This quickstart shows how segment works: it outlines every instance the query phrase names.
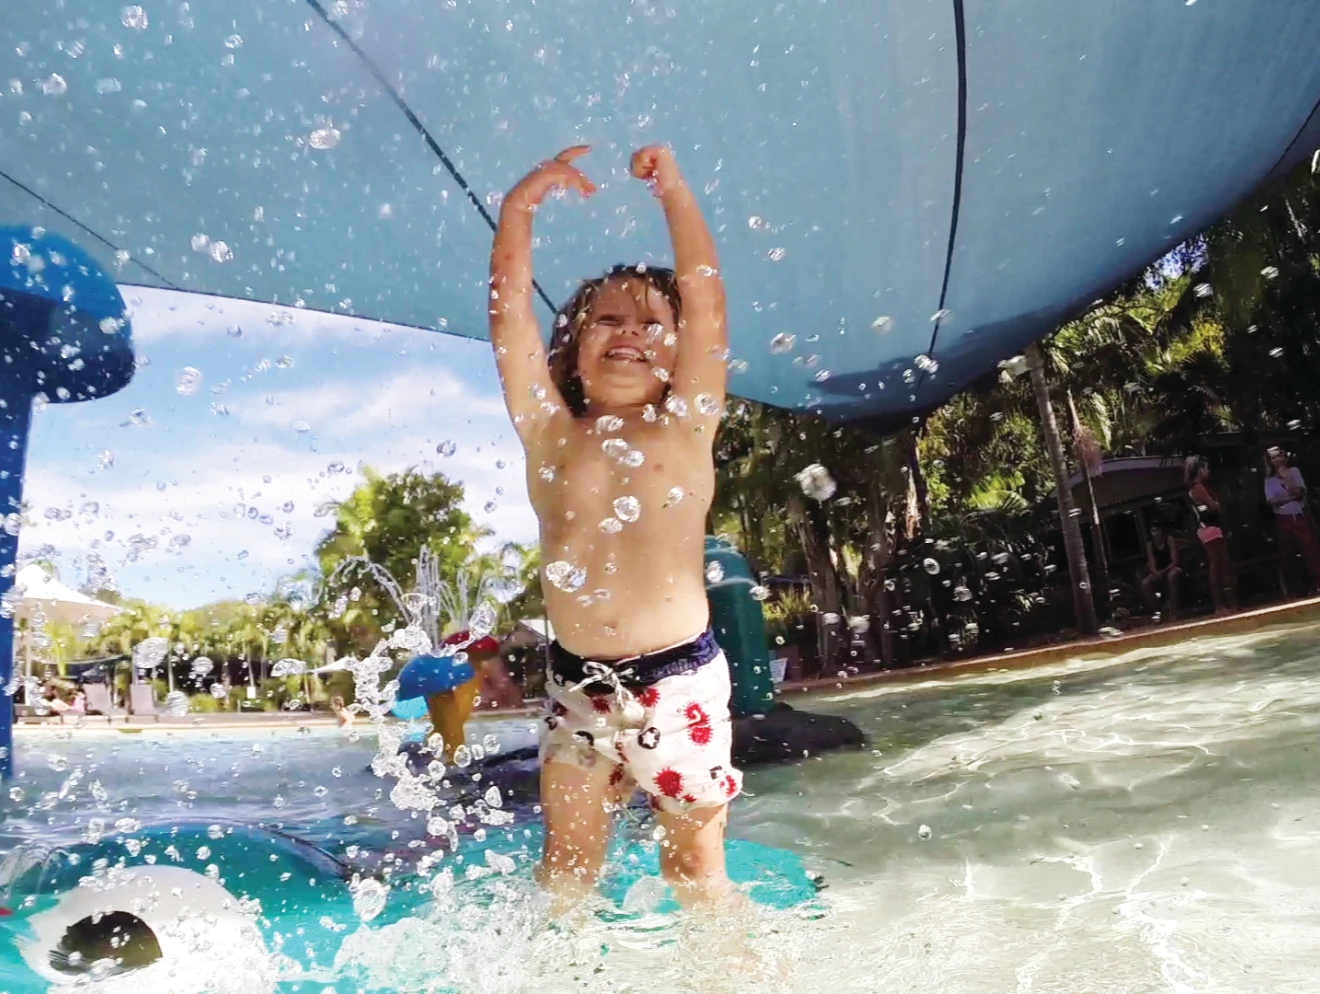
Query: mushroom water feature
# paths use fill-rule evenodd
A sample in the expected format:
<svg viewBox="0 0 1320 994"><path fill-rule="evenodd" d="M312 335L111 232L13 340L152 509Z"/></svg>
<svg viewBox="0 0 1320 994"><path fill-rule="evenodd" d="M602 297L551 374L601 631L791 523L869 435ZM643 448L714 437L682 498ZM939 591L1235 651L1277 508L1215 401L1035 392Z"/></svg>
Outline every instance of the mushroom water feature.
<svg viewBox="0 0 1320 994"><path fill-rule="evenodd" d="M123 299L114 281L84 249L58 234L37 226L0 227L0 511L4 517L0 535L0 714L0 775L9 776L13 769L13 661L16 561L29 426L34 406L99 399L117 392L131 380L135 366L130 324Z"/></svg>

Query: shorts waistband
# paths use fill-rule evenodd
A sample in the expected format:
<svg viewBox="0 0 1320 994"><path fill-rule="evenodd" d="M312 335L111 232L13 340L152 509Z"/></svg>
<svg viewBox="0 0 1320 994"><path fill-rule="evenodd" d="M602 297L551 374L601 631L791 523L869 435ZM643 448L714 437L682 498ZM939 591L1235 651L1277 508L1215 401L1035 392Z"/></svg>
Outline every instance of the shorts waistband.
<svg viewBox="0 0 1320 994"><path fill-rule="evenodd" d="M715 659L721 652L712 630L708 629L694 639L673 647L642 655L611 660L590 660L572 653L555 640L550 647L550 672L559 685L582 684L590 678L585 664L594 662L610 667L618 674L619 682L626 688L647 687L669 677L695 672ZM582 687L588 693L609 692L612 688L604 681L595 681Z"/></svg>

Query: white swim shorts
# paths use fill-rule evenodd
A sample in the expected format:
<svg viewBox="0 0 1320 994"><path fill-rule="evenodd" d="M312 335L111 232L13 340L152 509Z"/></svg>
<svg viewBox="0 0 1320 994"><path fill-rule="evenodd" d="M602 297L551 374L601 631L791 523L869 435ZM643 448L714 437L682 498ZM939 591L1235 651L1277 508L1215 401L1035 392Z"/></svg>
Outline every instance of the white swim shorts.
<svg viewBox="0 0 1320 994"><path fill-rule="evenodd" d="M742 790L742 774L732 764L732 727L729 709L731 686L728 664L709 630L697 638L670 649L628 659L597 662L580 658L555 643L547 676L547 711L541 743L541 762L563 762L593 769L599 763L611 763L610 782L624 789L640 787L654 806L674 813L725 805Z"/></svg>

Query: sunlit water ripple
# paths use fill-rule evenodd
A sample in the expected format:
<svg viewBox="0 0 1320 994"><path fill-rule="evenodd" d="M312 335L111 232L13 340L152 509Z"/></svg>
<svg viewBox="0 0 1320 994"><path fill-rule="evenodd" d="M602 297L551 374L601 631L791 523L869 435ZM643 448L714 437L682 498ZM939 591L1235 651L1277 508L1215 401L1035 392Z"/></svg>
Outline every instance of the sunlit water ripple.
<svg viewBox="0 0 1320 994"><path fill-rule="evenodd" d="M1320 806L1312 772L1320 704L1316 626L1294 627L1093 661L825 694L809 707L849 715L872 735L874 750L752 773L732 819L732 835L801 852L829 881L822 919L782 911L720 924L590 921L574 930L547 931L529 884L518 882L491 908L436 907L425 917L348 933L339 960L364 982L422 991L442 973L464 991L753 991L1126 992L1315 991L1320 985ZM76 834L91 810L86 787L99 779L119 811L147 822L186 817L266 818L294 827L348 814L418 830L389 804L387 786L365 771L370 746L325 733L187 733L155 738L47 733L21 737L24 801L5 800L2 846ZM526 719L496 726L508 746L529 740ZM80 784L56 795L78 767Z"/></svg>

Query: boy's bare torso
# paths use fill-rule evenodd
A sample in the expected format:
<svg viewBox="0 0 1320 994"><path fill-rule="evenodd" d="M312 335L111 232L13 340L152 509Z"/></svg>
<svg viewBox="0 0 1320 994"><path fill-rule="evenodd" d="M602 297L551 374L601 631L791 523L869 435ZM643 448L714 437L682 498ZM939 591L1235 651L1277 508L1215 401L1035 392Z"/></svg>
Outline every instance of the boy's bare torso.
<svg viewBox="0 0 1320 994"><path fill-rule="evenodd" d="M692 420L661 412L653 424L634 414L620 425L590 417L563 421L548 430L528 454L528 491L540 522L544 596L548 612L555 620L557 638L573 653L605 661L666 648L698 635L709 623L702 568L705 526L715 486L711 442Z"/></svg>

